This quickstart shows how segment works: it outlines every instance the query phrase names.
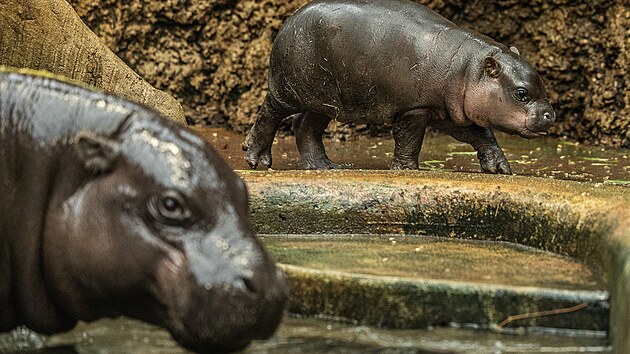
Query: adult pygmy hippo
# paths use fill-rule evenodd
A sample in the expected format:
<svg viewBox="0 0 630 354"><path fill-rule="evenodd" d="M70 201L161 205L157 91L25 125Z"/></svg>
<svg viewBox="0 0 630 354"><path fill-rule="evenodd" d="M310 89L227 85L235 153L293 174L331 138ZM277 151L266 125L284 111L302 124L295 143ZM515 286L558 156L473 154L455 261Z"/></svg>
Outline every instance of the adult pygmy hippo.
<svg viewBox="0 0 630 354"><path fill-rule="evenodd" d="M472 144L485 172L511 174L510 166L496 140L491 128L530 138L542 135L555 120L555 114L547 98L540 77L519 55L515 48L509 49L487 37L459 27L425 7L407 0L322 0L309 3L289 18L277 35L272 49L269 72L269 90L255 123L245 141L246 160L253 169L260 163L269 167L272 163L271 150L273 138L281 120L296 113L293 124L298 149L305 168L322 169L339 167L326 156L321 137L331 118L343 122L359 122L373 124L392 123L395 146L391 169L416 169L425 129L429 125L449 134L458 140Z"/></svg>
<svg viewBox="0 0 630 354"><path fill-rule="evenodd" d="M256 239L248 223L248 205L246 187L205 141L187 129L146 108L100 93L44 77L0 72L0 331L6 331L20 325L48 334L71 329L78 320L90 321L103 317L128 316L167 328L179 343L191 350L217 352L242 348L255 338L266 338L274 332L281 318L286 297L285 279Z"/></svg>

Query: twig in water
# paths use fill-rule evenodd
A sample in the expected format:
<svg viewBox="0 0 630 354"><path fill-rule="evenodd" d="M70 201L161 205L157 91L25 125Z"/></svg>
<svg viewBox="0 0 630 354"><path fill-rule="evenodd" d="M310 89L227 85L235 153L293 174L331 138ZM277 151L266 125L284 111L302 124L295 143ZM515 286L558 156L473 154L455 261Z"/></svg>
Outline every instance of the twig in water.
<svg viewBox="0 0 630 354"><path fill-rule="evenodd" d="M589 305L586 303L582 303L572 307L545 311L530 313L516 315L512 316L508 316L505 320L498 324L499 327L503 327L514 321L524 319L539 317L569 313L577 311L585 308Z"/></svg>

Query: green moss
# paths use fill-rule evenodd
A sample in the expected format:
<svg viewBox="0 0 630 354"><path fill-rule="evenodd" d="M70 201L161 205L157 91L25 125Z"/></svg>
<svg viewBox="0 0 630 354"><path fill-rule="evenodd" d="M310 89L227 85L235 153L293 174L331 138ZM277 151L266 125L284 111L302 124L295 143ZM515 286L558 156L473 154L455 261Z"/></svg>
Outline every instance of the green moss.
<svg viewBox="0 0 630 354"><path fill-rule="evenodd" d="M518 287L530 287L563 290L605 290L599 277L590 269L578 261L552 253L503 242L479 241L470 241L422 236L360 235L264 235L261 240L276 262L325 271L338 271L357 274L398 277L416 280L429 280L486 284L502 284Z"/></svg>
<svg viewBox="0 0 630 354"><path fill-rule="evenodd" d="M534 292L529 296L520 292L490 287L485 288L466 285L407 281L398 279L383 279L376 277L361 277L336 273L316 272L287 266L286 270L291 284L291 299L288 309L292 312L308 315L322 315L344 319L359 323L394 328L423 328L429 326L445 325L451 322L458 323L474 323L487 327L492 327L511 315L530 312L570 307L586 301L589 305L585 310L559 316L533 318L515 323L515 325L542 326L596 330L606 330L608 326L608 304L605 297L588 292L578 292L571 295L549 292L546 297Z"/></svg>

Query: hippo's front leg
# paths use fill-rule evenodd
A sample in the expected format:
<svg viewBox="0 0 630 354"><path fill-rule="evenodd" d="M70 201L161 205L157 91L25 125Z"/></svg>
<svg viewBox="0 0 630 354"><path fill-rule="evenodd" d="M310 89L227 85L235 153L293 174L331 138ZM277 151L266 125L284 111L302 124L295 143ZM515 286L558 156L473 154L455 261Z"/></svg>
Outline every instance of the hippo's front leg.
<svg viewBox="0 0 630 354"><path fill-rule="evenodd" d="M512 174L509 163L497 142L494 134L491 129L478 126L474 124L464 128L454 129L448 132L454 139L468 143L477 151L477 156L480 161L481 168L485 172L496 174Z"/></svg>
<svg viewBox="0 0 630 354"><path fill-rule="evenodd" d="M395 143L394 156L390 167L392 170L419 169L418 156L420 152L427 123L431 115L431 111L424 109L417 109L405 113L396 119L393 126L393 135Z"/></svg>

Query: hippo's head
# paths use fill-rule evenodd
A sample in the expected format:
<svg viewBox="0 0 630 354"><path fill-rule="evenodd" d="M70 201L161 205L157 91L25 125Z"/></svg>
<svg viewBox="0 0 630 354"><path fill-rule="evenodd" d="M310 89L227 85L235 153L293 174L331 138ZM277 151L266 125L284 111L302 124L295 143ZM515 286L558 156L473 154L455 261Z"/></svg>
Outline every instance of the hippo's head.
<svg viewBox="0 0 630 354"><path fill-rule="evenodd" d="M75 159L78 169L69 174L82 181L79 188L68 192L65 197L52 201L57 204L49 216L43 257L48 279L53 279L53 296L68 315L88 321L107 316L129 316L166 328L180 344L197 352L219 352L243 348L253 339L269 337L279 325L287 295L284 277L256 239L248 223L248 204L246 187L242 181L221 159L206 142L188 130L170 122L133 116L122 125L114 136L105 137L86 132L75 135L67 159ZM146 111L134 115L153 115Z"/></svg>
<svg viewBox="0 0 630 354"><path fill-rule="evenodd" d="M555 113L548 99L541 79L534 69L521 58L515 48L484 57L478 80L472 80L465 90L464 110L467 117L475 123L481 126L494 128L512 134L517 134L526 138L532 138L545 135L547 130L556 119Z"/></svg>

